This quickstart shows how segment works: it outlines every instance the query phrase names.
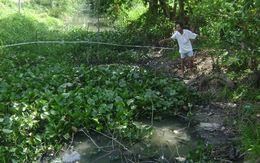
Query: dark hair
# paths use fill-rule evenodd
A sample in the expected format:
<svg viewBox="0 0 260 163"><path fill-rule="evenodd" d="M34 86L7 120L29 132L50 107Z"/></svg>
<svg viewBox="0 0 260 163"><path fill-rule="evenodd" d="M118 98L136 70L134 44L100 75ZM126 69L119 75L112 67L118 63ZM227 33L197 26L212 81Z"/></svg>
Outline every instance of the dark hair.
<svg viewBox="0 0 260 163"><path fill-rule="evenodd" d="M181 22L177 22L176 21L175 26L178 25L182 28L183 28L183 23Z"/></svg>

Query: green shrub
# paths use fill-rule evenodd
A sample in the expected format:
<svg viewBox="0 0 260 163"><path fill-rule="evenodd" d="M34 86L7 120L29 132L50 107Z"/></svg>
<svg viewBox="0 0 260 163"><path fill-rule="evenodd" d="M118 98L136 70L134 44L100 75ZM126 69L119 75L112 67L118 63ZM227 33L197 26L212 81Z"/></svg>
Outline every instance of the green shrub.
<svg viewBox="0 0 260 163"><path fill-rule="evenodd" d="M156 17L148 12L146 13L145 13L138 19L130 23L127 28L128 30L133 32L137 36L139 36L139 40L141 45L150 45L152 44L155 45L159 43L157 42L163 38L170 37L174 31L175 26L174 22L172 22L167 18L163 16L158 16Z"/></svg>

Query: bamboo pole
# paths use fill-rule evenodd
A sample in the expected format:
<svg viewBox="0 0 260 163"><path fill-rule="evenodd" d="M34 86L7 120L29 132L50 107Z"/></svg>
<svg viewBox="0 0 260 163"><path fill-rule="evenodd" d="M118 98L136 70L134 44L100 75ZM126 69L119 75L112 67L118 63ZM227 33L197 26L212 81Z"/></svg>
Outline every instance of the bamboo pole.
<svg viewBox="0 0 260 163"><path fill-rule="evenodd" d="M22 8L21 7L21 0L18 0L19 13L21 13Z"/></svg>

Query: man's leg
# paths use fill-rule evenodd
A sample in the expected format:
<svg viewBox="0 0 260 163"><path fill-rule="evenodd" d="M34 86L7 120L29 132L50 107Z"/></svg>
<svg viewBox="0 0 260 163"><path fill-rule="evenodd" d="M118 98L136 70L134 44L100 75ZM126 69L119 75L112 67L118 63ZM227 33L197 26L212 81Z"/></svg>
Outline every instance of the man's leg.
<svg viewBox="0 0 260 163"><path fill-rule="evenodd" d="M185 63L185 59L183 58L181 58L181 65L182 77L184 77L184 72L185 68L184 67Z"/></svg>
<svg viewBox="0 0 260 163"><path fill-rule="evenodd" d="M181 68L182 76L184 79L185 74L184 76L185 66L185 61L186 53L181 53Z"/></svg>
<svg viewBox="0 0 260 163"><path fill-rule="evenodd" d="M190 58L189 56L190 62L190 68L191 74L194 74L193 67L193 59L194 57L192 55Z"/></svg>
<svg viewBox="0 0 260 163"><path fill-rule="evenodd" d="M189 52L188 54L190 62L190 73L191 75L194 74L193 67L193 62L194 58L193 51Z"/></svg>

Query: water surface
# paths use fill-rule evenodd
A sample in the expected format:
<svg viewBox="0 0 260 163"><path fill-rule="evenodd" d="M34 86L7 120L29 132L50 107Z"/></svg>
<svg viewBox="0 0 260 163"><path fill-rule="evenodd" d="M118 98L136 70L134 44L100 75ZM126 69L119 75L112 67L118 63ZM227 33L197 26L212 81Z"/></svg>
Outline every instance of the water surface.
<svg viewBox="0 0 260 163"><path fill-rule="evenodd" d="M143 132L144 139L139 142L132 142L121 140L119 136L115 135L111 136L100 133L94 132L89 133L86 131L81 131L76 134L71 146L67 147L67 150L66 150L60 154L60 160L64 162L75 162L77 161L81 163L106 163L143 162L162 162L164 159L164 162L174 162L175 159L185 159L189 151L196 147L196 143L195 139L189 131L186 123L179 120L171 119L163 121L154 121L152 126L149 121L145 121L141 122L140 125L146 127L153 126L153 130L149 132Z"/></svg>

